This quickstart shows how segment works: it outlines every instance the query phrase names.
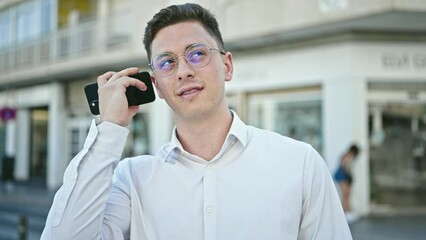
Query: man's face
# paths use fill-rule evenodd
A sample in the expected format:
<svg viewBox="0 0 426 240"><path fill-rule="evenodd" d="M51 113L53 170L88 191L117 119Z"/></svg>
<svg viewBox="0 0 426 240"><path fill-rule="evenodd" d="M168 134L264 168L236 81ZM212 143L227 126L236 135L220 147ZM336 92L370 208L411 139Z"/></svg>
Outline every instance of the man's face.
<svg viewBox="0 0 426 240"><path fill-rule="evenodd" d="M154 57L159 54L168 53L174 54L178 59L178 63L174 72L170 76L164 77L154 72L153 77L153 81L157 89L159 97L164 99L173 110L177 118L194 118L203 117L207 114L212 114L220 108L226 106L224 91L224 82L232 79L232 56L229 52L223 55L219 52L214 50L210 51L211 59L208 65L201 68L197 68L192 66L186 61L185 52L189 47L195 44L204 44L212 48L218 48L216 41L209 34L199 22L184 22L169 26L159 31L153 41L152 46L152 56Z"/></svg>

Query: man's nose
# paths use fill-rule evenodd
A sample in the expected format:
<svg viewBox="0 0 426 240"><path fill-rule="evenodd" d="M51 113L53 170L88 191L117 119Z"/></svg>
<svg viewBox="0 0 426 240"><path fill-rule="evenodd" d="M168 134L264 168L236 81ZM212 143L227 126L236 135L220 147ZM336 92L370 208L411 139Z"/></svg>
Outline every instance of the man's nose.
<svg viewBox="0 0 426 240"><path fill-rule="evenodd" d="M184 55L178 57L178 63L176 67L177 68L176 71L177 77L181 80L189 77L193 77L195 75L195 71L194 68L189 62ZM184 59L181 59L182 58Z"/></svg>

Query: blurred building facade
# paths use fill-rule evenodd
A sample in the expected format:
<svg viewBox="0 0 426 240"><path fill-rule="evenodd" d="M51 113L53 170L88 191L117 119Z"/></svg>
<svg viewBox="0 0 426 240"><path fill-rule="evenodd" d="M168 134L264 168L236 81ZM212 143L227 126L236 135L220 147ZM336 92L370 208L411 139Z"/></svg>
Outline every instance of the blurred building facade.
<svg viewBox="0 0 426 240"><path fill-rule="evenodd" d="M354 183L353 206L361 214L369 213L373 203L403 206L408 203L397 202L402 193L414 204L422 204L418 193L426 193L426 157L426 2L422 0L356 0L266 0L203 0L197 2L212 10L218 18L225 41L225 48L233 53L235 67L234 78L227 86L227 96L231 107L249 124L274 131L312 144L322 154L332 173L339 163L340 156L353 141L361 146L361 155L354 165ZM148 61L141 40L146 23L160 8L183 1L92 0L88 1L66 0L5 0L0 2L0 106L3 120L0 124L0 155L14 158L14 176L17 181L38 180L44 182L48 188L55 189L61 185L63 173L71 158L81 149L92 118L83 91L84 85L96 81L96 77L104 72L134 66L148 71ZM173 123L172 114L162 99L143 107L130 126L131 133L124 155L155 153L156 149L169 140Z"/></svg>

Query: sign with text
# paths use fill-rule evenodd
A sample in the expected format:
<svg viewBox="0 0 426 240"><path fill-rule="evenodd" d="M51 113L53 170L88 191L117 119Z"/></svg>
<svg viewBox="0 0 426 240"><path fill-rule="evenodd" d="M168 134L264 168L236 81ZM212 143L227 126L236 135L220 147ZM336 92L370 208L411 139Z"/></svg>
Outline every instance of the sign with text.
<svg viewBox="0 0 426 240"><path fill-rule="evenodd" d="M413 54L403 53L383 53L381 57L381 62L384 69L395 70L407 70L411 69L418 70L426 70L426 54L418 53Z"/></svg>

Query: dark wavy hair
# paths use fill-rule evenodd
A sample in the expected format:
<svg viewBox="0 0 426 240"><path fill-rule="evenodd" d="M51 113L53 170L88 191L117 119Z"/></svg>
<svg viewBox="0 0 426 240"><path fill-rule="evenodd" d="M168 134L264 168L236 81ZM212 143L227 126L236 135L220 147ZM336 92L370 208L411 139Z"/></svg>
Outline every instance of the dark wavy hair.
<svg viewBox="0 0 426 240"><path fill-rule="evenodd" d="M179 23L183 22L194 21L200 22L209 34L214 38L218 45L221 50L224 50L224 45L221 33L219 29L219 26L217 21L212 13L198 4L190 3L179 5L172 5L166 8L161 9L147 24L145 30L143 42L149 59L151 59L151 48L153 40L158 32L162 29L168 26Z"/></svg>
<svg viewBox="0 0 426 240"><path fill-rule="evenodd" d="M349 149L348 152L351 152L355 157L359 154L360 150L358 146L356 144L352 144Z"/></svg>

